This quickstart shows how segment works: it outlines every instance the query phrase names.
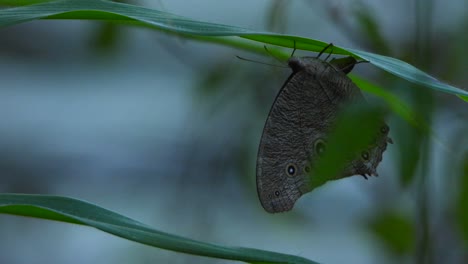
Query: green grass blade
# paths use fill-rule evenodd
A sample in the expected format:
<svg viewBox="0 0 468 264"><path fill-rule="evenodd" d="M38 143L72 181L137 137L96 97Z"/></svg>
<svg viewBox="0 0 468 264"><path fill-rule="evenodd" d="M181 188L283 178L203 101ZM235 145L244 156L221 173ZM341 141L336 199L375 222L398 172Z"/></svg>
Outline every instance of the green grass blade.
<svg viewBox="0 0 468 264"><path fill-rule="evenodd" d="M17 194L0 194L0 213L18 215L65 222L89 226L120 237L143 244L164 249L190 254L216 258L242 261L250 263L278 263L317 264L317 263L301 257L255 249L227 247L201 242L159 231L141 223L129 218L103 208L86 202L66 197L39 195Z"/></svg>
<svg viewBox="0 0 468 264"><path fill-rule="evenodd" d="M464 100L468 102L468 92L455 87L445 83L441 82L435 78L411 65L407 63L397 59L385 56L358 50L348 49L349 51L363 59L367 60L374 65L390 73L414 83L440 91L457 95Z"/></svg>
<svg viewBox="0 0 468 264"><path fill-rule="evenodd" d="M39 19L88 19L112 21L156 28L170 33L182 35L189 38L198 38L206 41L210 39L214 42L220 42L224 44L237 46L230 41L223 42L219 41L219 37L229 37L236 36L254 41L286 47L312 51L321 51L328 43L317 40L294 36L251 30L239 27L205 22L190 19L165 12L132 5L101 0L69 0L65 1L57 1L0 10L0 27L16 24ZM357 50L334 47L333 54L353 54L369 61L374 65L382 69L407 80L436 90L456 95L468 102L468 92L450 85L443 83L405 62L389 57Z"/></svg>

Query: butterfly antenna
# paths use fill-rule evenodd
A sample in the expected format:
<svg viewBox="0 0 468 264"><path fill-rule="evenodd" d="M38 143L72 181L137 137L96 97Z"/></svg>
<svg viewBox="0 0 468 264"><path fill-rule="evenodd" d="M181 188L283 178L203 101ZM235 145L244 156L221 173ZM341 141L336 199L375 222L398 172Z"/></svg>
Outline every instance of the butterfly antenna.
<svg viewBox="0 0 468 264"><path fill-rule="evenodd" d="M370 61L366 60L361 60L363 61L358 61L354 64L365 63L370 63Z"/></svg>
<svg viewBox="0 0 468 264"><path fill-rule="evenodd" d="M272 64L258 61L253 60L241 57L236 55L236 56L238 59L246 61L260 64L265 65L271 66L284 68L288 68L288 67L281 65Z"/></svg>
<svg viewBox="0 0 468 264"><path fill-rule="evenodd" d="M321 50L317 57L318 59L328 48L333 47L333 43L329 43L323 50L322 48L322 52Z"/></svg>
<svg viewBox="0 0 468 264"><path fill-rule="evenodd" d="M331 51L330 52L325 59L325 61L327 61L333 52L333 46L331 46Z"/></svg>
<svg viewBox="0 0 468 264"><path fill-rule="evenodd" d="M358 61L352 64L346 66L342 69L341 70L345 72L346 72L347 69L350 68L354 67L356 64L365 63L369 63L369 61L365 60L361 60L363 61Z"/></svg>
<svg viewBox="0 0 468 264"><path fill-rule="evenodd" d="M282 61L277 57L269 50L268 49L266 45L264 45L264 48L267 53L280 63L285 63Z"/></svg>
<svg viewBox="0 0 468 264"><path fill-rule="evenodd" d="M293 50L290 56L291 59L293 57L296 50L296 42L297 41L293 40Z"/></svg>

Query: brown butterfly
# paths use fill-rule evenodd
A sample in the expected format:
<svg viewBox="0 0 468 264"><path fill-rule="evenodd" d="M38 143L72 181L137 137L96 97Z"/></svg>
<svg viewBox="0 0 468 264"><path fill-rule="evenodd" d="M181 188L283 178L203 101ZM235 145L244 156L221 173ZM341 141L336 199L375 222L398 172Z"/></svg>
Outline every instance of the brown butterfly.
<svg viewBox="0 0 468 264"><path fill-rule="evenodd" d="M271 108L264 127L258 151L256 171L257 192L261 203L265 210L271 213L281 212L291 210L299 197L313 189L308 185L309 179L315 160L326 150L327 138L341 108L349 102L356 100L364 100L362 93L346 74L350 72L357 62L352 56L328 61L319 59L323 51L316 57L291 57L288 61L288 65L293 71L280 90ZM391 140L388 136L389 128L383 121L379 130L375 132L375 142L362 152L360 156L349 161L349 166L345 166L341 174L329 178L339 178L355 175L377 175L376 168L382 159L382 155Z"/></svg>

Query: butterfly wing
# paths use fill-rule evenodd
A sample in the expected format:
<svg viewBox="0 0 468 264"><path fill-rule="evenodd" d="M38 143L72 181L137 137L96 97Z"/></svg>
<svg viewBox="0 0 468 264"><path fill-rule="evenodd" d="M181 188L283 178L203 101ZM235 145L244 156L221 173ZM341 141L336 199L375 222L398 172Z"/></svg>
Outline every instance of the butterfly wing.
<svg viewBox="0 0 468 264"><path fill-rule="evenodd" d="M314 58L291 58L289 64L293 70L293 74L288 78L275 99L265 124L258 152L256 177L257 181L257 192L262 205L266 211L273 213L291 210L299 197L312 189L309 184L309 173L321 150L321 145L326 139L326 135L336 118L338 110L345 102L362 96L359 90L351 81L344 72L330 64Z"/></svg>
<svg viewBox="0 0 468 264"><path fill-rule="evenodd" d="M310 65L295 65L298 67L292 67L294 71L285 83L275 99L265 124L259 148L257 160L257 190L260 201L265 210L272 213L290 210L301 195L311 190L308 184L308 173L310 169L310 161L314 159L314 144L324 137L332 120L338 104L330 103L330 96L334 97L333 93L324 91L324 85L319 82L320 77L329 71L335 71L330 65L319 60L312 60L314 67Z"/></svg>
<svg viewBox="0 0 468 264"><path fill-rule="evenodd" d="M300 100L302 87L296 82L300 78L301 72L294 73L290 76L278 94L271 108L263 130L257 158L256 178L257 182L257 190L260 201L265 210L271 213L286 211L292 209L295 202L301 195L300 191L300 187L303 183L303 179L298 161L306 159L306 152L304 154L301 140L303 136L301 130L300 118L301 110L297 100Z"/></svg>

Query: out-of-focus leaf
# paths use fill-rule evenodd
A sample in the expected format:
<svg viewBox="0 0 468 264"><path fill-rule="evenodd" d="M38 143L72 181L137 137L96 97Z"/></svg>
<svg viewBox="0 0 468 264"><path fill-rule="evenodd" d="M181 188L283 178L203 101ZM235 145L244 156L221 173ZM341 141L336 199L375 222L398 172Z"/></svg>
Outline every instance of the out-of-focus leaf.
<svg viewBox="0 0 468 264"><path fill-rule="evenodd" d="M405 89L405 84L398 81L398 87L405 93L418 116L427 129L420 129L408 126L405 122L395 122L395 133L397 137L396 139L399 143L397 146L397 159L400 171L399 175L402 186L406 187L412 182L417 173L417 169L422 165L422 158L426 158L422 152L424 148L428 144L427 140L430 132L430 124L434 110L432 93L418 87L412 87L412 89ZM433 139L437 139L435 134ZM425 175L420 176L425 177Z"/></svg>
<svg viewBox="0 0 468 264"><path fill-rule="evenodd" d="M459 197L457 205L457 215L460 231L461 234L465 242L466 247L468 248L468 154L466 154L465 157L462 176L461 178L460 191Z"/></svg>
<svg viewBox="0 0 468 264"><path fill-rule="evenodd" d="M401 120L396 120L390 130L396 143L397 155L396 159L399 165L399 171L400 183L405 187L409 185L412 181L419 163L422 140L425 136L430 135L435 136L430 126L423 116L418 113L426 111L430 113L431 109L418 109L419 111L414 110L406 103L397 96L392 93L357 76L351 76L352 80L363 90L378 96L383 99L394 113L403 118L407 122L401 122ZM415 106L422 104L429 108L430 104L413 102ZM408 94L414 92L413 90L407 90ZM417 100L424 100L422 97Z"/></svg>
<svg viewBox="0 0 468 264"><path fill-rule="evenodd" d="M310 173L310 182L312 190L328 181L340 178L340 174L349 161L360 157L362 151L368 148L374 141L380 130L383 120L382 110L376 107L364 104L355 104L346 106L346 111L343 111L339 114L335 125L327 138L326 149ZM356 126L356 122L359 122L359 127Z"/></svg>
<svg viewBox="0 0 468 264"><path fill-rule="evenodd" d="M396 157L399 168L398 176L403 187L407 186L411 183L414 178L421 157L420 156L421 149L422 139L421 131L414 127L408 125L407 123L399 121L395 121L393 128L393 133L395 140L399 144L396 144Z"/></svg>
<svg viewBox="0 0 468 264"><path fill-rule="evenodd" d="M203 75L197 87L197 91L203 96L212 96L217 94L223 87L225 83L230 81L232 75L236 75L238 71L238 65L233 64L225 61L221 61L211 67L207 73Z"/></svg>
<svg viewBox="0 0 468 264"><path fill-rule="evenodd" d="M388 105L391 110L413 126L419 128L426 130L427 128L427 124L424 124L423 120L404 102L395 95L389 91L358 76L354 75L349 76L358 87L362 90L375 95L383 99Z"/></svg>
<svg viewBox="0 0 468 264"><path fill-rule="evenodd" d="M95 33L95 34L92 38L92 44L91 42L92 47L98 51L102 51L106 52L111 51L116 47L118 37L121 35L121 31L119 31L119 26L112 23L105 23L100 26Z"/></svg>
<svg viewBox="0 0 468 264"><path fill-rule="evenodd" d="M414 224L405 216L399 213L390 211L384 213L378 214L376 216L367 226L371 233L375 235L389 251L397 255L403 255L408 254L414 251L416 243L416 230Z"/></svg>
<svg viewBox="0 0 468 264"><path fill-rule="evenodd" d="M269 11L267 12L266 23L268 30L275 32L278 32L283 33L287 28L287 23L288 8L290 7L291 1L279 0L273 0L275 1L270 1Z"/></svg>

